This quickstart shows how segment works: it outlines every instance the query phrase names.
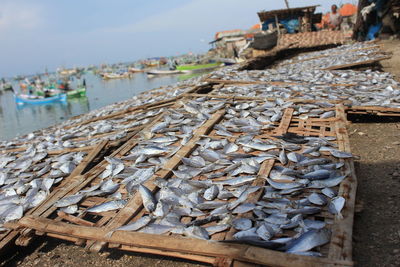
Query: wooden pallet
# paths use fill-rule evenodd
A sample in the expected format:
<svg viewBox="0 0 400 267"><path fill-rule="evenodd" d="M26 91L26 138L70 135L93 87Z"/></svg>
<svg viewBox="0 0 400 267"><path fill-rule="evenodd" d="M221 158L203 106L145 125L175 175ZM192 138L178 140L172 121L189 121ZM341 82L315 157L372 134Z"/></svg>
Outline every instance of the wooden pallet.
<svg viewBox="0 0 400 267"><path fill-rule="evenodd" d="M107 163L103 160L96 166L90 166L103 151L114 151L111 156L119 154L117 153L125 152L134 146L139 133L145 126L150 127L160 119L163 115L163 112L151 119L149 124L127 129L127 136L119 140L113 141L104 140L99 142L97 145L80 148L72 148L55 151L50 151L48 155L59 155L72 152L85 151L90 152L80 164L75 169L59 186L52 190L51 194L38 206L28 211L26 215L38 216L45 218L49 216L54 212L55 208L52 207L54 203L66 195L70 193L75 189L88 181L89 177L99 174L104 168ZM20 245L28 245L31 241L33 237L33 231L29 229L24 229L24 231L14 231L10 230L5 232L0 235L0 252L2 252L9 248L14 242L16 239L16 243ZM26 146L22 146L15 149L9 150L6 152L22 152L26 150ZM162 102L160 105L151 106L149 110L156 108L160 109L166 107ZM114 134L112 133L103 134L102 137Z"/></svg>
<svg viewBox="0 0 400 267"><path fill-rule="evenodd" d="M232 228L225 232L214 234L211 241L198 240L175 235L153 235L136 232L115 231L110 237L109 232L118 227L135 221L146 214L140 196L136 194L129 198L128 204L123 208L117 211L104 212L100 214L92 214L85 212L78 216L63 214L50 207L46 211L46 216L35 214L28 215L15 223L8 223L6 227L13 227L22 234L16 242L21 245L27 245L33 234L40 235L46 235L70 241L83 245L95 252L107 247L117 248L123 250L171 256L224 266L237 265L246 263L276 266L352 266L351 239L356 185L357 185L352 159L345 159L346 171L351 172L351 176L345 179L338 188L339 192L346 200L346 205L342 213L345 219L339 220L325 211L321 213L318 218L327 222L332 232L331 242L321 248L324 257L320 258L293 255L242 244L219 243L218 240L230 239L235 232ZM336 142L340 149L350 152L348 140L345 115L343 106L339 105L335 109L337 117L328 119L312 119L302 120L293 115L293 109L289 108L285 110L283 117L275 129L264 131L257 137L267 139L289 132L307 136L336 137ZM198 140L206 137L218 139L226 137L218 136L213 127L223 121L226 109L233 101L225 101L225 107L215 113L199 128L195 131L192 139L177 151L145 185L154 193L159 190L152 182L155 178L174 179L172 171L181 164L181 158L189 156L196 149ZM70 195L99 182L98 177L107 164L103 162L86 175L78 177L77 185L69 190L66 195ZM261 186L266 183L265 177L269 175L270 170L278 163L273 160L267 160L262 164L257 178L252 184ZM112 155L116 157L122 157L138 144L138 139L133 138ZM104 197L91 197L79 204L82 209L107 201ZM249 196L248 201L257 202L262 195L263 191L259 190ZM126 188L120 187L121 194L127 195ZM236 134L228 139L234 140L241 134ZM190 218L182 218L186 222L190 222ZM192 179L204 179L204 177L196 177ZM52 203L46 201L48 206ZM250 213L243 216L251 216Z"/></svg>
<svg viewBox="0 0 400 267"><path fill-rule="evenodd" d="M227 86L239 86L246 85L263 84L277 86L290 87L290 85L307 85L306 83L302 83L274 82L250 81L226 80L208 79L207 82L214 84L212 90L206 94L197 94L199 93L186 94L187 97L200 97L205 96L217 99L233 99L237 100L242 99L259 101L257 100L263 100L274 101L276 97L267 97L259 96L249 97L233 93L229 96L220 90ZM345 99L341 100L317 99L303 99L301 93L295 92L286 100L290 101L306 103L328 102L337 104L340 103L346 106L345 112L348 114L371 115L387 117L400 117L400 108L394 108L375 106L353 106L351 101ZM353 84L327 84L321 86L338 87L350 87L355 85Z"/></svg>

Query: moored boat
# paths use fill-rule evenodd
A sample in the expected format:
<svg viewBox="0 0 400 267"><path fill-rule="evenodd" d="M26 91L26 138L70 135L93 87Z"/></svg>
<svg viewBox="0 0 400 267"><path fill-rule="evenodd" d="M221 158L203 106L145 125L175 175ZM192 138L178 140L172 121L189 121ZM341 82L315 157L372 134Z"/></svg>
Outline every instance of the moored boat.
<svg viewBox="0 0 400 267"><path fill-rule="evenodd" d="M219 62L215 62L217 63L200 64L196 64L180 65L177 66L176 69L182 72L187 73L203 72L212 70L217 68L221 66L221 63Z"/></svg>
<svg viewBox="0 0 400 267"><path fill-rule="evenodd" d="M66 102L67 100L67 94L59 94L54 96L46 97L42 97L29 95L19 94L14 94L14 96L15 100L18 105L29 104L48 104L58 102Z"/></svg>
<svg viewBox="0 0 400 267"><path fill-rule="evenodd" d="M130 77L130 73L126 72L124 73L103 73L103 79L115 79L128 78Z"/></svg>
<svg viewBox="0 0 400 267"><path fill-rule="evenodd" d="M82 97L86 96L86 88L84 87L80 88L78 88L74 90L67 91L66 93L68 98Z"/></svg>
<svg viewBox="0 0 400 267"><path fill-rule="evenodd" d="M145 72L149 75L165 75L178 74L182 72L179 70L150 70Z"/></svg>
<svg viewBox="0 0 400 267"><path fill-rule="evenodd" d="M144 69L136 68L132 67L127 70L132 73L144 72Z"/></svg>

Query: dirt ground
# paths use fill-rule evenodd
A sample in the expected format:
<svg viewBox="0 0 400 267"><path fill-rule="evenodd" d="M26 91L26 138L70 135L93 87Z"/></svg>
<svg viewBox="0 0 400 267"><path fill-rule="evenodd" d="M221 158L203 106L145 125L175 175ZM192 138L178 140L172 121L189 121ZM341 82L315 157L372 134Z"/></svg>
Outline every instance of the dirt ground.
<svg viewBox="0 0 400 267"><path fill-rule="evenodd" d="M357 266L399 266L400 260L400 127L400 119L384 121L380 118L370 119L372 118L348 117L352 120L349 130L352 152L360 157L355 163L358 180L357 201L357 211L355 217L353 237L353 260ZM0 258L1 266L19 266L23 267L34 266L160 266L203 266L195 262L191 262L175 259L142 254L123 252L114 250L101 253L91 253L83 248L70 243L46 238L39 238L31 246L18 248L18 250ZM382 62L383 70L394 74L399 81L400 75L400 41L380 41L385 51L394 53L392 59Z"/></svg>

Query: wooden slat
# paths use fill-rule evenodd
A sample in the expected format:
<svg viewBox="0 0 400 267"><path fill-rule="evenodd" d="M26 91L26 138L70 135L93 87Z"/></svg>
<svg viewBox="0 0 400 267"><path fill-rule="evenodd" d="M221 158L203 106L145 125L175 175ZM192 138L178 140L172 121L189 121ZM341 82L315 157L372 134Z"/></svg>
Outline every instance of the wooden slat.
<svg viewBox="0 0 400 267"><path fill-rule="evenodd" d="M276 134L282 134L286 133L289 127L292 117L294 110L293 108L287 108L284 113L279 126L277 130L276 128Z"/></svg>
<svg viewBox="0 0 400 267"><path fill-rule="evenodd" d="M350 171L351 175L344 180L340 185L339 190L339 195L343 196L346 200L345 205L342 211L343 218L341 219L336 216L332 229L332 238L330 242L328 257L331 259L352 260L352 237L356 194L357 184L357 176L356 178L353 159L346 159L345 162L346 169ZM339 149L347 152L351 152L346 126L346 121L344 107L338 104L336 111L337 120L335 129L337 134Z"/></svg>
<svg viewBox="0 0 400 267"><path fill-rule="evenodd" d="M117 231L111 236L107 236L108 230L103 228L91 227L77 225L73 225L61 222L55 222L46 218L28 216L23 218L17 223L7 223L6 227L17 227L15 226L29 227L47 233L51 233L92 240L109 243L118 243L123 245L168 251L191 254L215 257L226 257L242 261L271 266L297 266L301 267L326 266L352 266L352 262L313 257L302 256L269 250L261 248L238 244L227 244L219 242L180 237L178 236L154 235L137 232L121 231Z"/></svg>

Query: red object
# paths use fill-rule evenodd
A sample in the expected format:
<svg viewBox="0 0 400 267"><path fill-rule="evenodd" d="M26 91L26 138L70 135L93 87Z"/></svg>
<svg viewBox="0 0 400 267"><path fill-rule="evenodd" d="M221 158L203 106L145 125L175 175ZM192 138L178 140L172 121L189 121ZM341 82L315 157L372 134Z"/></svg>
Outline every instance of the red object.
<svg viewBox="0 0 400 267"><path fill-rule="evenodd" d="M355 5L348 3L349 4L345 4L340 8L339 12L342 17L351 16L357 13L357 7Z"/></svg>

